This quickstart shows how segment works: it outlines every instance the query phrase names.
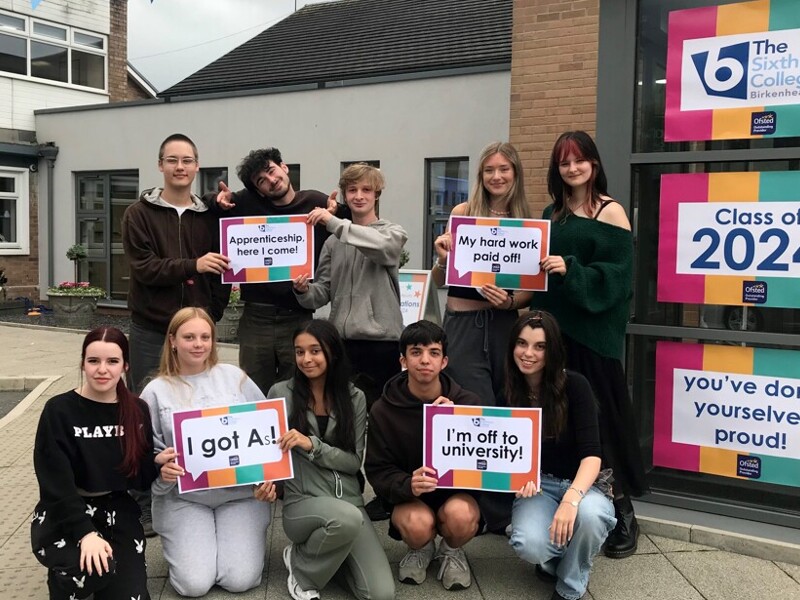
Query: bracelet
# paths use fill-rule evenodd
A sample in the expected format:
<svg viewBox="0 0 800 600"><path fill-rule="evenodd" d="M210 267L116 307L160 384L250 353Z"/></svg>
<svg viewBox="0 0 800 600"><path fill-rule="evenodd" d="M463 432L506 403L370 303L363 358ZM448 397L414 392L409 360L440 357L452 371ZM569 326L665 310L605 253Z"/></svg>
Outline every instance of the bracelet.
<svg viewBox="0 0 800 600"><path fill-rule="evenodd" d="M435 261L434 268L437 268L443 271L447 269L447 263L441 263L438 259Z"/></svg>
<svg viewBox="0 0 800 600"><path fill-rule="evenodd" d="M509 305L508 310L513 310L515 307L516 298L515 297L514 292L513 290L509 292L509 296L510 301Z"/></svg>
<svg viewBox="0 0 800 600"><path fill-rule="evenodd" d="M571 486L571 487L568 488L568 490L572 490L576 492L580 495L581 498L584 498L586 494L587 493L576 488Z"/></svg>
<svg viewBox="0 0 800 600"><path fill-rule="evenodd" d="M559 503L562 504L568 504L576 508L578 508L578 507L580 503L579 501L569 501L563 500Z"/></svg>

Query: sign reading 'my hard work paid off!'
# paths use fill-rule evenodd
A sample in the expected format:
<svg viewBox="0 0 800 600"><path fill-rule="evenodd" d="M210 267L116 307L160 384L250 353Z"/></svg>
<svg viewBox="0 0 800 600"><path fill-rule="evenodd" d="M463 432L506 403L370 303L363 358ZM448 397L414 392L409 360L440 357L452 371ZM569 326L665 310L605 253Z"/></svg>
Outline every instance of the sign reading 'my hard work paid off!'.
<svg viewBox="0 0 800 600"><path fill-rule="evenodd" d="M550 221L534 219L507 219L452 216L449 223L452 245L446 273L446 285L469 287L480 287L487 284L492 284L505 289L547 291L547 275L540 267L541 260L549 254Z"/></svg>

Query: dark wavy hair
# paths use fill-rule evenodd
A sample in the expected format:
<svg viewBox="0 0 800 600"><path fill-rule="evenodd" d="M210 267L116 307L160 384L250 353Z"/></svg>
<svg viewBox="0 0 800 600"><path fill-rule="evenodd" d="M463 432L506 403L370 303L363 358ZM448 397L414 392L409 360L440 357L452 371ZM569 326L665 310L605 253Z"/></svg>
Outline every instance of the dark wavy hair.
<svg viewBox="0 0 800 600"><path fill-rule="evenodd" d="M585 131L568 131L560 135L554 145L551 155L547 176L548 192L553 201L554 207L551 219L555 221L565 216L568 210L566 202L571 194L571 188L564 181L559 172L559 164L572 152L577 157L589 160L593 164L592 175L588 183L588 207L592 214L600 201L600 195L607 196L607 178L595 142Z"/></svg>
<svg viewBox="0 0 800 600"><path fill-rule="evenodd" d="M116 386L116 391L119 409L119 423L124 433L119 439L123 450L123 459L119 467L120 472L129 477L133 477L138 474L141 460L149 446L145 437L144 419L150 420L149 412L143 402L126 387L124 380L121 377ZM90 344L98 341L115 344L121 349L125 372L127 373L130 363L130 354L128 341L126 337L120 330L113 327L99 327L89 332L84 339L81 354L81 366L82 370L86 355L87 349Z"/></svg>
<svg viewBox="0 0 800 600"><path fill-rule="evenodd" d="M557 322L551 314L543 311L532 311L519 316L510 333L505 363L505 395L509 407L542 407L542 429L545 437L558 438L565 428L567 421L568 401L566 395L566 349ZM531 391L528 382L518 368L514 359L514 351L521 333L526 327L543 329L545 336L545 366L543 372L538 405L528 397Z"/></svg>
<svg viewBox="0 0 800 600"><path fill-rule="evenodd" d="M255 175L268 168L269 162L273 162L277 165L281 165L283 161L280 151L276 148L269 148L252 150L242 161L237 168L237 175L247 190L257 194L259 193L255 185L252 180Z"/></svg>
<svg viewBox="0 0 800 600"><path fill-rule="evenodd" d="M326 320L314 319L294 332L293 341L303 333L311 335L318 341L322 349L327 365L324 390L326 406L331 414L335 416L337 424L333 445L347 451L354 452L356 448L355 419L349 380L351 372L351 367L342 339L335 326ZM289 421L289 427L294 428L305 435L309 433L307 411L314 403L308 379L295 363L293 376L292 415Z"/></svg>

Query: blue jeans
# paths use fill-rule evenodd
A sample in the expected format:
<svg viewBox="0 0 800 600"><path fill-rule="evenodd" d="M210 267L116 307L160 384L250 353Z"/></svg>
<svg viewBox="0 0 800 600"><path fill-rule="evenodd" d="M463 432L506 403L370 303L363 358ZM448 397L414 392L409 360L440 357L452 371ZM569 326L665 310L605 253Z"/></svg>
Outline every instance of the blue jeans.
<svg viewBox="0 0 800 600"><path fill-rule="evenodd" d="M541 478L541 493L529 498L516 498L512 511L512 534L509 542L519 557L533 564L539 564L544 571L557 576L556 590L562 597L572 600L578 600L586 591L593 560L607 536L616 524L613 504L605 495L594 487L590 488L579 505L571 541L565 546L560 547L550 543L549 528L563 495L571 485L571 481L543 474Z"/></svg>

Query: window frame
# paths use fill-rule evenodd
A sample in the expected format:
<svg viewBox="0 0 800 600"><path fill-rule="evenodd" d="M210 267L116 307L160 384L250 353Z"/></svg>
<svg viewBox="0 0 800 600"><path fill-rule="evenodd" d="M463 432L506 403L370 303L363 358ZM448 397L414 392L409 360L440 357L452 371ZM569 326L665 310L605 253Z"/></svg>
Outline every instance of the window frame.
<svg viewBox="0 0 800 600"><path fill-rule="evenodd" d="M0 14L24 21L24 31L7 27L0 27L0 33L11 37L24 40L26 49L26 65L25 74L0 70L0 76L26 80L39 83L98 93L108 93L108 72L109 66L108 41L108 35L62 24L5 10L0 10ZM48 44L62 48L67 50L67 82L32 75L32 67L31 46L32 42ZM103 84L102 88L73 83L72 65L73 61L73 51L103 57ZM65 34L64 40L34 32L34 28L36 24L63 30ZM79 43L75 41L75 33L96 37L102 41L102 49Z"/></svg>
<svg viewBox="0 0 800 600"><path fill-rule="evenodd" d="M13 197L16 201L16 220L17 242L0 242L0 256L30 255L30 233L29 229L30 207L29 169L7 166L0 166L0 176L16 178L15 193L0 192L0 197L5 198Z"/></svg>
<svg viewBox="0 0 800 600"><path fill-rule="evenodd" d="M424 264L424 268L432 268L435 260L436 262L436 254L433 248L434 244L435 234L434 226L439 223L445 223L445 229L450 217L450 212L445 216L437 215L434 211L434 206L431 200L432 191L430 183L431 167L433 163L458 161L466 163L466 193L464 198L458 204L462 201L467 201L469 197L470 187L469 167L470 159L466 154L459 156L437 157L431 157L425 158L424 186L424 204L425 208L424 229L425 233L424 240L425 247L422 254L423 257L430 256L431 261L430 265ZM442 206L450 206L445 203Z"/></svg>

